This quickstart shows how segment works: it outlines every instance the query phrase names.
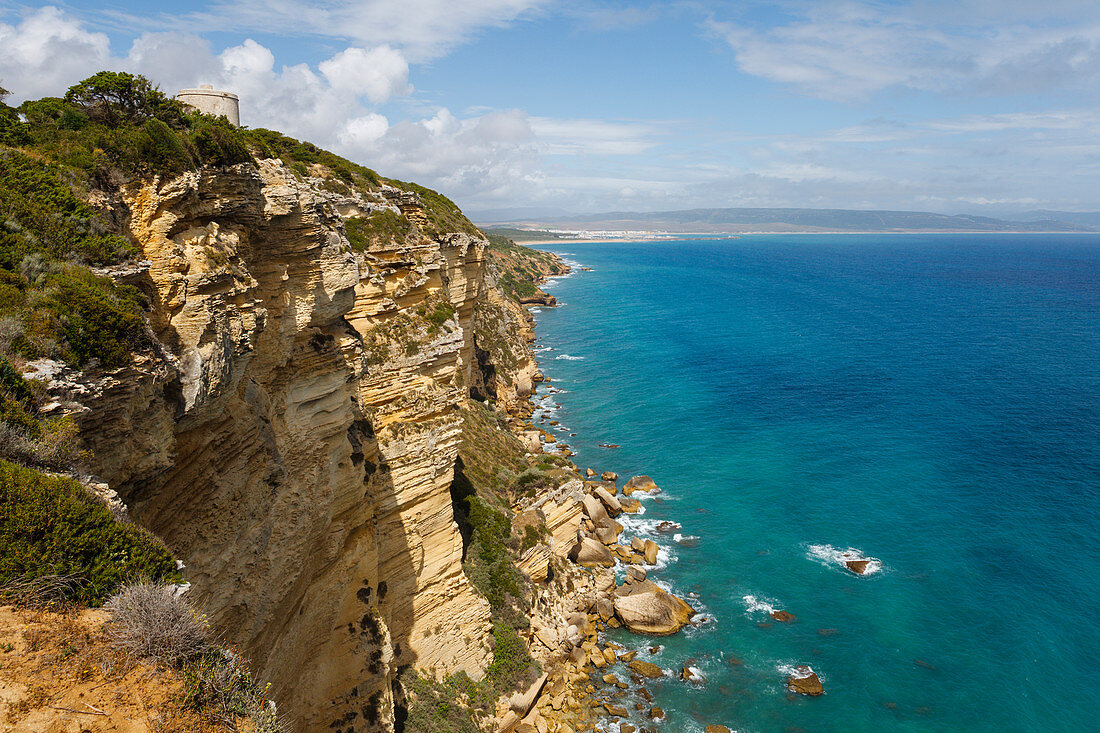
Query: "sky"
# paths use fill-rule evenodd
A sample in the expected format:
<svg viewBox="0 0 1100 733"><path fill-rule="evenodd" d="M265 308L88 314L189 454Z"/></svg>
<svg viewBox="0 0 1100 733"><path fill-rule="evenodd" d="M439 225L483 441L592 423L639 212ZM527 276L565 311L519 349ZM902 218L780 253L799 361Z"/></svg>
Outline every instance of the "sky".
<svg viewBox="0 0 1100 733"><path fill-rule="evenodd" d="M481 219L533 215L745 206L896 209L1005 215L1038 209L1100 211L1100 0L671 0L653 3L612 0L222 0L190 3L164 0L32 3L0 1L0 85L12 92L7 103L62 94L70 85L103 68L144 74L168 93L205 83L240 95L242 124L270 128L316 143L387 175L436 188Z"/></svg>

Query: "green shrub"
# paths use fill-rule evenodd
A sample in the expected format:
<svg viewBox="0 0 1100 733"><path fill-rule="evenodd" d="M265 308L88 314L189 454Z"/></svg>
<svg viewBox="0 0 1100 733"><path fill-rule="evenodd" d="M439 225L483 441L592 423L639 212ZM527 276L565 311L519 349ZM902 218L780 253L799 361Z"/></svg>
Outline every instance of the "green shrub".
<svg viewBox="0 0 1100 733"><path fill-rule="evenodd" d="M185 662L182 669L184 674L184 689L182 700L184 706L198 711L231 730L237 730L237 718L247 717L251 719L251 729L257 733L280 733L286 730L267 698L268 685L262 685L254 679L246 660L234 651L226 649L211 648Z"/></svg>
<svg viewBox="0 0 1100 733"><path fill-rule="evenodd" d="M499 694L521 688L532 683L542 669L530 654L525 643L512 627L498 621L493 628L494 648L494 660L487 669L485 678Z"/></svg>
<svg viewBox="0 0 1100 733"><path fill-rule="evenodd" d="M22 320L23 334L15 341L14 348L28 358L57 357L82 367L95 358L105 367L117 367L127 363L132 349L146 340L140 294L134 287L116 285L108 279L94 275L85 267L67 266L41 275L26 287L24 303L16 311Z"/></svg>
<svg viewBox="0 0 1100 733"><path fill-rule="evenodd" d="M157 538L137 526L116 521L103 503L91 496L75 480L45 474L0 460L0 588L16 580L49 576L76 576L84 582L72 592L70 600L91 605L101 605L125 580L139 578L163 581L179 579L175 562L169 552Z"/></svg>
<svg viewBox="0 0 1100 733"><path fill-rule="evenodd" d="M406 697L403 725L404 733L436 733L444 731L451 733L479 733L480 729L474 719L474 710L478 708L487 709L485 687L474 682L462 672L441 682L422 677L412 667L402 670L400 681ZM402 712L399 708L398 715L399 720Z"/></svg>

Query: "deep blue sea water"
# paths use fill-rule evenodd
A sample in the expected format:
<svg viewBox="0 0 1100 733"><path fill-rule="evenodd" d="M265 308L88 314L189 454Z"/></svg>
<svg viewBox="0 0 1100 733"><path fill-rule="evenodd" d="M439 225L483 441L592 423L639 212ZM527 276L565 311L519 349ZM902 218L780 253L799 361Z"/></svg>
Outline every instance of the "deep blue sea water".
<svg viewBox="0 0 1100 733"><path fill-rule="evenodd" d="M674 672L691 659L708 679L700 688L670 677L651 687L669 717L660 729L692 731L714 722L744 731L1074 731L1097 730L1100 594L1100 235L759 235L734 240L546 245L591 268L547 285L564 305L537 313L542 368L561 392L543 400L568 430L578 465L652 476L664 491L630 527L661 542L668 566L650 574L690 600L711 621L667 639L653 661ZM823 698L790 697L785 691L785 667L808 663L825 683ZM857 578L829 557L848 547L882 561L881 572ZM699 544L688 548L652 529L662 519L677 521ZM795 614L794 624L768 623L767 605ZM616 640L644 651L657 641L615 632Z"/></svg>

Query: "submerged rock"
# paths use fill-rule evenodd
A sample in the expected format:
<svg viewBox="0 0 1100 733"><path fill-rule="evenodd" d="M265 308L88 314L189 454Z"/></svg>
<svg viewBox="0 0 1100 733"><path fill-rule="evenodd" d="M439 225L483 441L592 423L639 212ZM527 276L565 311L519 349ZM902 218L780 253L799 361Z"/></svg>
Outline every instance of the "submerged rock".
<svg viewBox="0 0 1100 733"><path fill-rule="evenodd" d="M636 659L631 661L627 665L629 669L645 678L652 679L663 677L664 673L662 669L655 664Z"/></svg>

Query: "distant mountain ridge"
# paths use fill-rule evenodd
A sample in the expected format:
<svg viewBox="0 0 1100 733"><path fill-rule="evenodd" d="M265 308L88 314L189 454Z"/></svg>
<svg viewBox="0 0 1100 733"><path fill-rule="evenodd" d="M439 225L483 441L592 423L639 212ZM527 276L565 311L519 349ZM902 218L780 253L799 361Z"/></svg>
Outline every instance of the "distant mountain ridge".
<svg viewBox="0 0 1100 733"><path fill-rule="evenodd" d="M1010 220L971 215L947 215L928 212L789 208L701 208L675 211L651 212L611 212L596 214L480 222L486 224L534 227L543 229L660 231L674 233L712 233L754 231L777 232L812 232L816 231L875 232L969 231L980 232L1083 232L1100 230L1100 214L1078 214L1075 221L1044 216L1064 212L1034 212L1037 218L1026 220Z"/></svg>

